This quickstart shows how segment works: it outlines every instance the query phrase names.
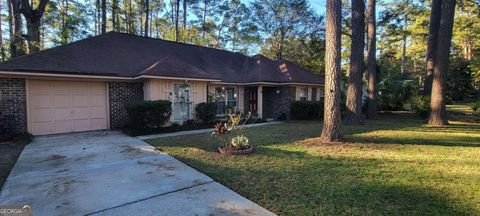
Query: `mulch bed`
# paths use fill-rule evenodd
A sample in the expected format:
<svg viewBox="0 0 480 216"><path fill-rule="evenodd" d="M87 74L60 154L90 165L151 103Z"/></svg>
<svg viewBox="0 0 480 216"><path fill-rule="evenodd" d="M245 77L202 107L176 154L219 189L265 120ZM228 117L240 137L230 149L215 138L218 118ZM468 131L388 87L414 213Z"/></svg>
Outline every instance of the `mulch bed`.
<svg viewBox="0 0 480 216"><path fill-rule="evenodd" d="M238 149L226 148L222 146L223 147L219 147L218 150L221 154L230 155L247 155L252 153L253 152L253 148L251 145L250 148L237 150Z"/></svg>
<svg viewBox="0 0 480 216"><path fill-rule="evenodd" d="M26 145L12 142L10 141L11 142L6 142L0 143L0 188L2 187L10 172L17 160L20 154Z"/></svg>

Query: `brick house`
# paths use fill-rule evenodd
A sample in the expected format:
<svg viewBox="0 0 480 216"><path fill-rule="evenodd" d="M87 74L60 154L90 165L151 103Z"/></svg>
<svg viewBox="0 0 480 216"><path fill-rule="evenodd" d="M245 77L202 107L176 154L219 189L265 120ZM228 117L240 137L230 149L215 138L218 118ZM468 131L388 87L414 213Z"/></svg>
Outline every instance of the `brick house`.
<svg viewBox="0 0 480 216"><path fill-rule="evenodd" d="M147 100L172 100L173 111L171 121L181 122L195 118L195 105L209 100L217 102L217 113L222 114L235 110L243 112L251 111L264 118L276 118L289 115L290 102L297 100L321 100L323 93L323 78L286 61L274 61L261 55L250 56L222 50L113 32L93 37L0 63L0 100L1 126L10 128L17 132L28 132L37 135L120 128L126 123L125 103Z"/></svg>

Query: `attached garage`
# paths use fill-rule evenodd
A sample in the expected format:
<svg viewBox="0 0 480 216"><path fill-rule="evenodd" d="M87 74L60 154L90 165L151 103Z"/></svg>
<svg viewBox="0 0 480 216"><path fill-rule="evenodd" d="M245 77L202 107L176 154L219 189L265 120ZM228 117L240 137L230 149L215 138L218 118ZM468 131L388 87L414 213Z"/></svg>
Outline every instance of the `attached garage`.
<svg viewBox="0 0 480 216"><path fill-rule="evenodd" d="M41 135L62 133L88 131L106 129L108 129L107 83L103 82L89 82L67 81L45 80L27 80L27 108L28 130L32 135Z"/></svg>

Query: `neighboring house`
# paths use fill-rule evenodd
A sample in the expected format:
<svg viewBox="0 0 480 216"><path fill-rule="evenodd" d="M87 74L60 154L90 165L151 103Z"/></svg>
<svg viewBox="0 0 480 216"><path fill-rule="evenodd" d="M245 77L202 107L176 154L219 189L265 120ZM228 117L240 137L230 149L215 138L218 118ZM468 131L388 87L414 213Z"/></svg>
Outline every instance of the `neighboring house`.
<svg viewBox="0 0 480 216"><path fill-rule="evenodd" d="M244 112L251 111L264 118L275 118L289 115L290 103L295 100L319 100L323 95L323 77L304 70L287 61L273 61L261 55L250 57L242 54L210 48L130 35L121 33L110 32L99 36L93 37L11 60L0 64L1 112L4 119L2 124L8 125L17 132L28 132L37 135L106 129L117 129L123 127L127 121L124 104L146 100L172 100L173 112L171 120L181 122L195 117L194 109L197 104L210 99L218 103L218 115L233 109Z"/></svg>

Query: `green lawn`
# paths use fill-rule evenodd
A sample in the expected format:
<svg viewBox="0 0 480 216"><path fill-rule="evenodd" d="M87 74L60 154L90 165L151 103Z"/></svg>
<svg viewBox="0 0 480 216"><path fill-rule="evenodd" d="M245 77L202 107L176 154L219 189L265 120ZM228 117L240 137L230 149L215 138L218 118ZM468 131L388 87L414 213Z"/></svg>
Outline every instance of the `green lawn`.
<svg viewBox="0 0 480 216"><path fill-rule="evenodd" d="M471 114L473 111L470 105L464 104L454 104L450 105L445 105L447 106L447 110L461 112L468 114Z"/></svg>
<svg viewBox="0 0 480 216"><path fill-rule="evenodd" d="M321 128L321 122L293 122L247 129L247 135L255 148L254 154L249 156L223 156L215 152L216 142L209 134L205 134L157 139L148 141L154 146L205 173L226 186L277 214L284 215L381 215L389 214L400 215L480 215L480 123L452 121L449 127L428 127L420 120L408 115L388 115L374 121L368 121L365 125L343 128L347 142L342 144L321 144L315 137L319 135Z"/></svg>

